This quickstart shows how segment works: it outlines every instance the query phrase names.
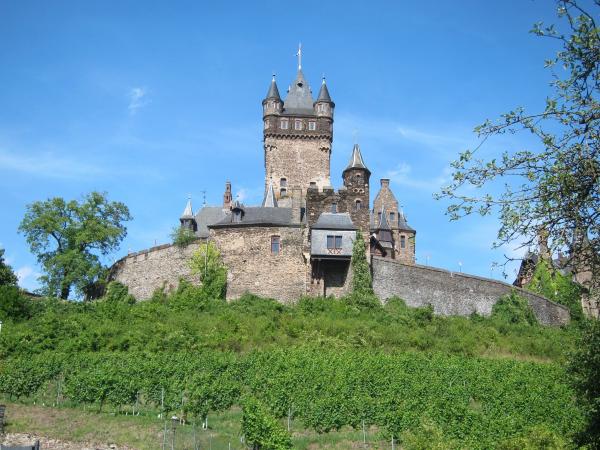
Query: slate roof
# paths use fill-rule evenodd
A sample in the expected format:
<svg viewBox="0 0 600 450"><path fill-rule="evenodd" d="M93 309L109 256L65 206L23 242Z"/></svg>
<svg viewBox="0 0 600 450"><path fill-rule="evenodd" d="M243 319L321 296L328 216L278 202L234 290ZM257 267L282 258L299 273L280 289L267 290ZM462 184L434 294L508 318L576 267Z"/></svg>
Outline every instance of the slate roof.
<svg viewBox="0 0 600 450"><path fill-rule="evenodd" d="M390 226L388 222L387 213L384 206L383 208L382 206L381 216L378 227L378 229L383 230L391 230Z"/></svg>
<svg viewBox="0 0 600 450"><path fill-rule="evenodd" d="M370 170L366 166L363 159L361 154L359 145L354 143L352 154L348 165L344 171L352 169L361 169Z"/></svg>
<svg viewBox="0 0 600 450"><path fill-rule="evenodd" d="M287 226L300 225L292 223L292 208L274 207L244 207L244 214L241 222L232 222L232 216L228 215L217 222L210 225L210 228L241 227L248 226Z"/></svg>
<svg viewBox="0 0 600 450"><path fill-rule="evenodd" d="M186 206L180 218L183 219L193 219L194 217L192 208L191 199L188 199Z"/></svg>
<svg viewBox="0 0 600 450"><path fill-rule="evenodd" d="M399 211L398 218L398 227L400 230L409 231L415 231L413 228L408 225L406 218L403 211Z"/></svg>
<svg viewBox="0 0 600 450"><path fill-rule="evenodd" d="M273 187L272 181L270 181L267 190L262 206L265 207L277 208L278 206Z"/></svg>
<svg viewBox="0 0 600 450"><path fill-rule="evenodd" d="M280 96L278 88L275 80L275 76L273 76L266 98L267 99L269 99L273 98L279 100L280 100Z"/></svg>
<svg viewBox="0 0 600 450"><path fill-rule="evenodd" d="M317 98L317 102L328 102L332 103L332 102L327 86L325 82L325 78L323 78L322 84Z"/></svg>
<svg viewBox="0 0 600 450"><path fill-rule="evenodd" d="M230 215L229 211L225 210L221 207L205 206L198 211L195 217L197 225L197 230L196 234L200 237L204 238L209 236L208 226L218 222Z"/></svg>
<svg viewBox="0 0 600 450"><path fill-rule="evenodd" d="M317 221L312 228L315 229L348 230L356 230L357 228L353 223L350 217L349 213L334 213L322 212Z"/></svg>
<svg viewBox="0 0 600 450"><path fill-rule="evenodd" d="M295 80L291 86L284 102L284 113L288 114L309 115L314 115L313 102L312 94L308 83L305 79L301 69L299 69Z"/></svg>

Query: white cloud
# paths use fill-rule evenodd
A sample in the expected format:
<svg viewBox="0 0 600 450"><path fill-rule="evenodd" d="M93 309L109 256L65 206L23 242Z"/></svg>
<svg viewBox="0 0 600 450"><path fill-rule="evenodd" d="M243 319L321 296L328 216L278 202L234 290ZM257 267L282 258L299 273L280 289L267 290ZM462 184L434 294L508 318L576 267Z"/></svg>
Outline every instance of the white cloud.
<svg viewBox="0 0 600 450"><path fill-rule="evenodd" d="M426 191L432 193L439 190L439 188L449 182L452 170L449 166L443 169L441 174L433 178L419 177L412 176L412 167L408 164L403 162L397 165L395 169L389 170L386 175L394 183L415 189Z"/></svg>
<svg viewBox="0 0 600 450"><path fill-rule="evenodd" d="M22 266L15 271L16 276L17 274L18 281L21 286L27 286L32 285L36 279L42 275L36 271L30 266Z"/></svg>
<svg viewBox="0 0 600 450"><path fill-rule="evenodd" d="M150 100L147 98L148 92L145 87L135 87L130 90L128 94L129 102L128 109L132 115L136 114L137 110L149 104Z"/></svg>

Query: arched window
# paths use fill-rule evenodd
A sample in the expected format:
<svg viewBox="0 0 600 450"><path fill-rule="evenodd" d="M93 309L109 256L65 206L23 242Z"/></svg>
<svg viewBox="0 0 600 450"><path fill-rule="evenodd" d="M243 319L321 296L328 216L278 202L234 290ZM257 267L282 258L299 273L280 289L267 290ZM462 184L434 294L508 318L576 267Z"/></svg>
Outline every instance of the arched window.
<svg viewBox="0 0 600 450"><path fill-rule="evenodd" d="M362 204L361 200L356 199L358 200L355 201L355 210L358 211L362 208Z"/></svg>

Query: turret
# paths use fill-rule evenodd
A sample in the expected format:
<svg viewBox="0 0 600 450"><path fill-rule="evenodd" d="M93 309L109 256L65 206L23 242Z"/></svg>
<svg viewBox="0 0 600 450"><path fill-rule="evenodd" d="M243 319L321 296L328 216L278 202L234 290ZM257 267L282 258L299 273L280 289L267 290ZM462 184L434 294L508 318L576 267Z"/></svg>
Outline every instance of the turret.
<svg viewBox="0 0 600 450"><path fill-rule="evenodd" d="M361 230L366 239L369 233L370 224L369 191L370 170L366 166L362 157L359 145L355 144L353 148L351 157L349 163L343 172L343 183L349 194L349 210L352 220Z"/></svg>
<svg viewBox="0 0 600 450"><path fill-rule="evenodd" d="M225 210L229 210L231 206L232 198L231 183L230 181L226 181L224 194L223 195L223 209Z"/></svg>
<svg viewBox="0 0 600 450"><path fill-rule="evenodd" d="M283 107L283 103L281 99L275 78L275 73L273 76L266 98L262 101L263 109L263 117L265 125L265 129L267 129L271 126L275 126L275 120L269 120L269 116L277 116L281 114Z"/></svg>
<svg viewBox="0 0 600 450"><path fill-rule="evenodd" d="M189 197L186 206L180 218L181 227L189 230L193 232L197 232L197 224L193 213L191 201L191 197Z"/></svg>
<svg viewBox="0 0 600 450"><path fill-rule="evenodd" d="M326 84L325 77L323 77L321 87L317 99L314 104L314 106L317 116L331 119L333 122L333 116L335 104L331 99L328 89Z"/></svg>

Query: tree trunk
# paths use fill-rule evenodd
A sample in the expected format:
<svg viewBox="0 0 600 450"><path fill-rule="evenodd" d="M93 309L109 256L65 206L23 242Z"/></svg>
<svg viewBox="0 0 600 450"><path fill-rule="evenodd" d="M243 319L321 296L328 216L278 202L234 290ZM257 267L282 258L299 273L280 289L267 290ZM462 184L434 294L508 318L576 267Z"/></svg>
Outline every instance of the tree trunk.
<svg viewBox="0 0 600 450"><path fill-rule="evenodd" d="M62 283L61 290L60 298L67 300L70 292L70 285Z"/></svg>

